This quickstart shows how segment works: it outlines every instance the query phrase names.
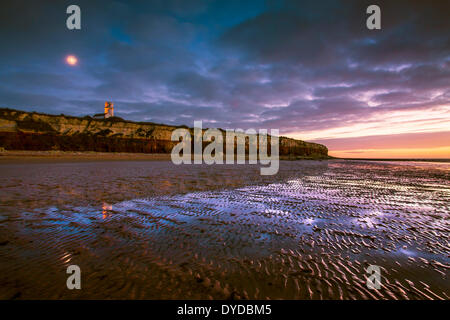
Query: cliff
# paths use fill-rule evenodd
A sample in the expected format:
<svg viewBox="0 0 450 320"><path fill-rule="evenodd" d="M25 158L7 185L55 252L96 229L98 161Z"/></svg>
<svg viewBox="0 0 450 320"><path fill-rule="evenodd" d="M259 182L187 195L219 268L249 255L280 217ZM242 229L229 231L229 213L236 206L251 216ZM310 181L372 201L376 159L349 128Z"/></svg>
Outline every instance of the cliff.
<svg viewBox="0 0 450 320"><path fill-rule="evenodd" d="M134 122L115 117L104 119L95 119L91 117L76 117L64 115L52 115L8 109L0 109L0 146L8 150L52 150L75 151L124 152L169 153L177 142L171 141L171 135L173 130L180 127L166 125L147 122ZM325 146L284 137L280 137L280 155L296 158L328 158L328 150Z"/></svg>

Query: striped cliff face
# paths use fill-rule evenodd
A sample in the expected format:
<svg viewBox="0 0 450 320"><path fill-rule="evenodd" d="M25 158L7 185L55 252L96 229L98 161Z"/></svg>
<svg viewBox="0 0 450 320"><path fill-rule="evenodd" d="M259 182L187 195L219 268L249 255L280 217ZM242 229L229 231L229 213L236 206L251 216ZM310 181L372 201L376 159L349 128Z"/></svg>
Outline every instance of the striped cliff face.
<svg viewBox="0 0 450 320"><path fill-rule="evenodd" d="M60 115L50 115L5 109L0 109L0 145L8 150L48 150L52 149L70 151L81 151L144 152L169 153L176 143L171 140L172 132L179 127L150 123L133 122L114 117L106 119L94 119L90 117L75 117ZM327 158L329 152L325 146L284 137L280 137L280 156L287 156L313 158Z"/></svg>

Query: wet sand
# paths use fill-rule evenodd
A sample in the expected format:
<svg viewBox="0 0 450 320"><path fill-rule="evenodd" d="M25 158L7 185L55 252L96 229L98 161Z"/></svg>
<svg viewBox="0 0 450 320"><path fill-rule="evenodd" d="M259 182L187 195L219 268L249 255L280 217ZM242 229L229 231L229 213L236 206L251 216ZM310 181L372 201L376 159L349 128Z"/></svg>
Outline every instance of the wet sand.
<svg viewBox="0 0 450 320"><path fill-rule="evenodd" d="M259 165L174 165L169 161L77 161L69 158L59 161L52 159L33 161L0 161L0 299L323 299L449 299L450 237L450 163L345 161L341 160L315 161L282 161L277 176L259 176ZM365 268L369 265L381 266L382 286L379 290L367 289ZM82 273L82 290L68 290L66 268L72 264L80 266Z"/></svg>

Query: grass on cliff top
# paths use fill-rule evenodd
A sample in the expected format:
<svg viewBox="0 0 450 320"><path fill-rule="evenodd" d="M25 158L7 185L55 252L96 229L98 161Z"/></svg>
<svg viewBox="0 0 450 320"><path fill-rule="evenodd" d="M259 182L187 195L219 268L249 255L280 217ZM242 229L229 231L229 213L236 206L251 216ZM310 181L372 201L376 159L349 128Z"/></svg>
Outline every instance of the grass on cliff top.
<svg viewBox="0 0 450 320"><path fill-rule="evenodd" d="M46 116L53 117L63 117L69 119L83 119L95 121L106 122L121 122L137 124L146 125L153 125L169 127L178 128L190 128L185 125L170 125L159 123L149 122L135 121L127 120L117 116L104 119L105 118L95 118L89 115L83 116L74 116L62 114L57 115L39 112L31 111L24 111L15 109L7 108L0 108L0 116L10 120L15 120L15 118L8 116L8 112L9 113L13 112L21 114L33 114Z"/></svg>

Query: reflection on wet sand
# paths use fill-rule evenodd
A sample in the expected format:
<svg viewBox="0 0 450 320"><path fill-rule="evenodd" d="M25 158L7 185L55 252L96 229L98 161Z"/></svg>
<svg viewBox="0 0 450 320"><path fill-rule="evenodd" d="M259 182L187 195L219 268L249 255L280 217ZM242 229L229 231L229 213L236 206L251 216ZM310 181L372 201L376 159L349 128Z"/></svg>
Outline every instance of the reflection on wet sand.
<svg viewBox="0 0 450 320"><path fill-rule="evenodd" d="M102 208L102 218L104 219L108 218L109 214L112 210L112 205L105 203L103 203Z"/></svg>
<svg viewBox="0 0 450 320"><path fill-rule="evenodd" d="M12 165L0 167L1 172L16 178L1 181L2 212L0 222L0 298L94 298L201 299L205 298L258 299L449 299L449 238L450 164L373 163L363 161L281 162L280 174L275 177L260 177L256 166L174 166L166 162L131 162L112 165L114 172L103 171L101 164L64 163L53 166L34 164L34 170L41 173L40 180L19 172L24 168ZM67 290L65 268L71 264L78 264L82 271L82 290ZM381 266L383 288L375 290L367 289L365 268L372 264Z"/></svg>

